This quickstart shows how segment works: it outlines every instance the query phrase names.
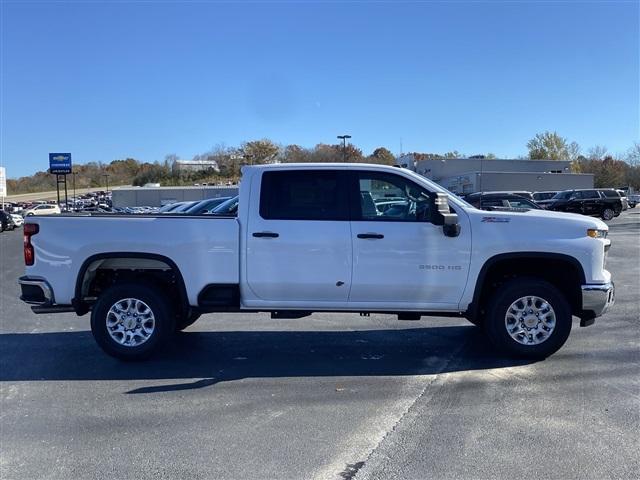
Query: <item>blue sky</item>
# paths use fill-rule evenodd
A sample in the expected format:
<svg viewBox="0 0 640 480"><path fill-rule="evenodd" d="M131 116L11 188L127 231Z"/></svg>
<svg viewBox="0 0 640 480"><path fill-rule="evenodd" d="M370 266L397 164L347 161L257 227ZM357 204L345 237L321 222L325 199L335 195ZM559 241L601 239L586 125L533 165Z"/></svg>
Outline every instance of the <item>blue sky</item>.
<svg viewBox="0 0 640 480"><path fill-rule="evenodd" d="M443 152L456 149L467 154L492 152L503 158L526 154L526 143L537 131L554 130L587 149L597 144L622 153L639 139L639 2L591 2L205 2L130 1L124 2L38 2L1 0L2 67L0 153L10 179L47 168L48 152L72 152L74 162L104 161L128 157L154 162L173 152L185 159L221 143L233 146L247 140L266 137L283 144L295 143L305 146L336 142L336 134L351 133L354 143L368 153L380 145L398 153L402 139L404 151Z"/></svg>

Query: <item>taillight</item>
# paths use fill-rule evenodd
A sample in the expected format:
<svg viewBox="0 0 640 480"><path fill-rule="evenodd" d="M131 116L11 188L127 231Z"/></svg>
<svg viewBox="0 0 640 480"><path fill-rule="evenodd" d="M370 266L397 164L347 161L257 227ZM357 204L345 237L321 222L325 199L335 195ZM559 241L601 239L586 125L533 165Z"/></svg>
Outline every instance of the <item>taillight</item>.
<svg viewBox="0 0 640 480"><path fill-rule="evenodd" d="M39 232L39 225L30 223L26 223L23 228L24 240L24 257L26 266L33 266L35 259L35 253L33 245L31 243L31 237Z"/></svg>

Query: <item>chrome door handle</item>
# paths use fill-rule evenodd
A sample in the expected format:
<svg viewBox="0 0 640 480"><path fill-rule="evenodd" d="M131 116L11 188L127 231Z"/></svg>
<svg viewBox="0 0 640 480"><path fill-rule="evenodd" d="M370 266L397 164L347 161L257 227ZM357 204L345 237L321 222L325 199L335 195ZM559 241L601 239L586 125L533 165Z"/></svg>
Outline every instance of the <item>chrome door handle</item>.
<svg viewBox="0 0 640 480"><path fill-rule="evenodd" d="M253 235L253 237L262 238L278 238L280 234L273 232L255 232L251 235Z"/></svg>
<svg viewBox="0 0 640 480"><path fill-rule="evenodd" d="M383 234L371 233L363 233L357 235L357 238L364 239L383 239L384 237L384 235Z"/></svg>

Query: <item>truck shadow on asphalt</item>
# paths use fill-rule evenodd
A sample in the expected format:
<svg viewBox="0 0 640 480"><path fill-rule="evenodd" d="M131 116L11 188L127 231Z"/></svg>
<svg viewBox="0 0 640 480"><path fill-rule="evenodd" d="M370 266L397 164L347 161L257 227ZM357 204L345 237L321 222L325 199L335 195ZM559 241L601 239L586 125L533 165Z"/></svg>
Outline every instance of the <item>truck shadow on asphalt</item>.
<svg viewBox="0 0 640 480"><path fill-rule="evenodd" d="M144 362L125 363L107 356L95 344L90 332L25 333L0 335L0 381L142 380L183 379L190 381L170 385L146 386L126 392L135 394L197 389L223 382L247 378L421 375L526 365L531 361L509 358L495 353L479 329L472 326L449 326L395 330L331 331L251 331L212 332L187 331L178 334L163 352Z"/></svg>

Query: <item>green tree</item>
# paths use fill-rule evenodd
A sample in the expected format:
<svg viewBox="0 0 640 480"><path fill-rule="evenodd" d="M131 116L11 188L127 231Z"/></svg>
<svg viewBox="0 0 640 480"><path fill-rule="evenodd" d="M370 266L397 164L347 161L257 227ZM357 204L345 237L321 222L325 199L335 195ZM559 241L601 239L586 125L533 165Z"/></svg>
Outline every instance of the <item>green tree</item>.
<svg viewBox="0 0 640 480"><path fill-rule="evenodd" d="M529 159L535 159L566 160L571 160L570 155L570 148L567 140L554 132L545 131L544 133L535 134L537 135L526 144L529 151Z"/></svg>

